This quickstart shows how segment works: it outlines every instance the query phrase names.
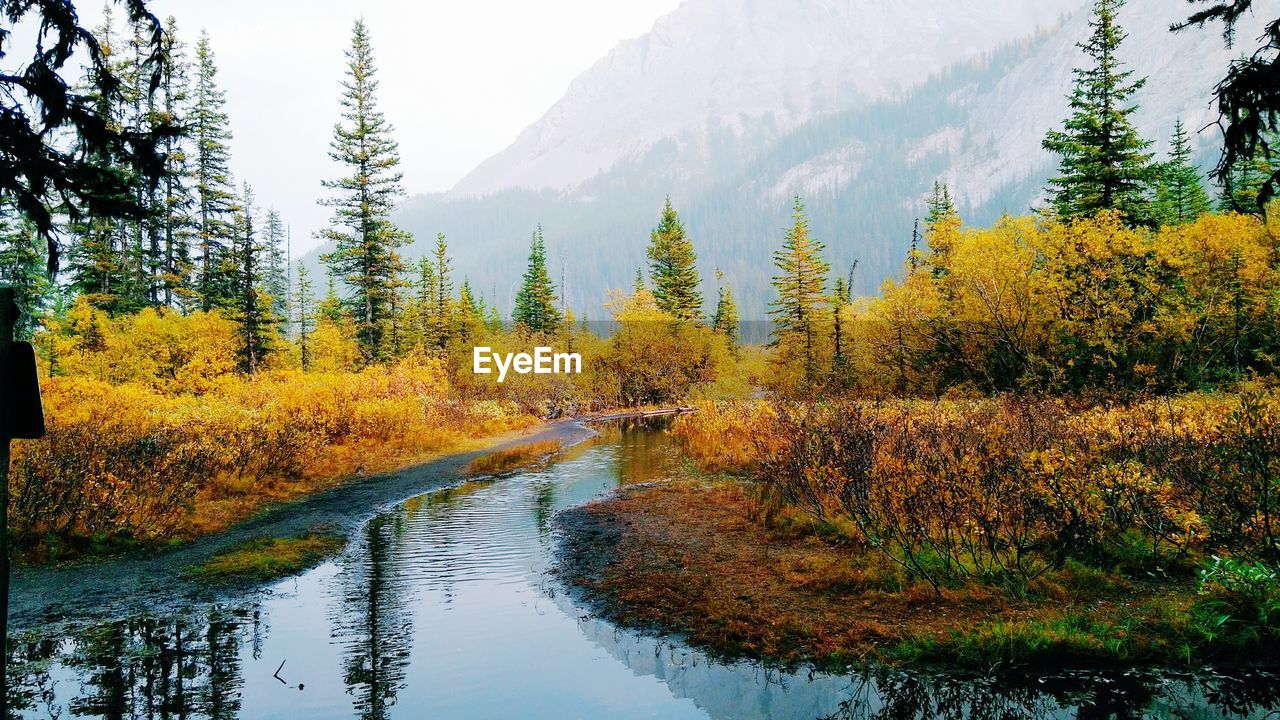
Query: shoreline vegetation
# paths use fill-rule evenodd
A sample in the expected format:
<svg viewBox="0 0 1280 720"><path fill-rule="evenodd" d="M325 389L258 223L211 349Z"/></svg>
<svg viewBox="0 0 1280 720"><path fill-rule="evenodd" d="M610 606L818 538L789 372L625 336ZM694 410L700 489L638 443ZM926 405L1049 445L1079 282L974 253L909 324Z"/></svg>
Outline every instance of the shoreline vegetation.
<svg viewBox="0 0 1280 720"><path fill-rule="evenodd" d="M612 622L673 633L718 655L839 669L869 662L896 664L941 663L971 668L1276 664L1275 642L1280 638L1280 583L1270 568L1276 500L1268 495L1275 481L1279 396L1274 389L1231 394L1200 394L1106 406L1020 398L976 401L786 404L769 402L706 404L677 421L673 430L702 471L689 478L634 487L563 514L561 577Z"/></svg>
<svg viewBox="0 0 1280 720"><path fill-rule="evenodd" d="M668 195L651 230L634 286L614 291L603 307L611 333L598 335L569 305L565 262L556 273L557 228L530 227L527 270L502 308L495 287L486 301L454 265L444 234L424 248L393 222L404 193L392 123L380 111L372 40L363 19L353 24L331 154L342 170L322 183L332 218L320 232L322 268L291 260L286 219L232 179L227 114L209 36L201 33L190 63L172 32L137 33L150 22L131 17L125 35L110 16L91 34L118 49L73 85L87 104L71 135L77 175L110 203L75 203L75 192L0 198L0 267L25 313L18 330L38 353L50 433L13 450L11 539L21 561L36 563L172 543L235 527L202 548L209 574L269 574L312 563L325 549L298 518L277 540L257 541L251 517L269 505L307 498L332 505L386 491L358 479L548 420L619 409L695 404L673 427L704 477L631 488L564 515L564 573L617 622L673 630L718 653L839 666L869 661L977 666L1280 662L1280 204L1263 211L1277 186L1274 94L1235 86L1246 126L1227 133L1216 204L1208 194L1182 121L1169 116L1170 152L1158 161L1131 121L1142 80L1124 70L1118 0L1096 0L1070 96L1070 116L1042 142L1059 160L1044 207L967 227L948 187L885 202L917 204L922 222L895 247L857 246L905 262L871 297L854 297L858 266L834 268L798 194L786 229L727 269L773 273L769 346L744 347L732 276L699 265L694 239ZM470 373L476 346L504 355L542 346L582 356L581 374L491 378ZM546 446L476 459L472 472L488 476L534 466L555 450ZM166 72L146 91L148 36L158 59L192 74L193 98ZM473 458L457 458L395 487L431 488ZM109 588L117 573L85 564L63 576ZM149 136L165 140L136 156L113 142ZM866 227L832 230L828 242L863 242ZM620 225L612 258L640 257ZM157 94L173 104L161 113L143 99ZM316 492L352 478L336 499ZM173 591L159 562L156 593ZM811 202L838 203L841 197L812 192ZM67 272L51 278L61 248Z"/></svg>
<svg viewBox="0 0 1280 720"><path fill-rule="evenodd" d="M41 441L18 444L11 465L12 488L11 527L22 561L40 563L184 541L224 530L262 511L362 477L416 465L446 453L465 451L486 439L534 426L539 421L511 404L493 401L464 403L450 398L440 362L429 359L410 359L397 364L344 373L262 373L252 378L218 377L201 395L171 394L140 383L112 384L88 377L55 377L43 383L49 434Z"/></svg>
<svg viewBox="0 0 1280 720"><path fill-rule="evenodd" d="M188 572L203 582L218 585L226 585L241 582L264 582L300 573L339 553L347 546L348 540L319 527L296 537L280 538L258 538L244 542L200 564L188 568Z"/></svg>

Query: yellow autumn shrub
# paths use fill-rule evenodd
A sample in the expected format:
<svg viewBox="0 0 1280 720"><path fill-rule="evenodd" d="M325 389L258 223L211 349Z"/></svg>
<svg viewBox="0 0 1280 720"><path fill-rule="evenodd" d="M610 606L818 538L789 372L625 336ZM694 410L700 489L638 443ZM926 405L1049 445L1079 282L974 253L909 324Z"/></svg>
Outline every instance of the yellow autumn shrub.
<svg viewBox="0 0 1280 720"><path fill-rule="evenodd" d="M1117 214L1103 213L1094 218L1063 222L1047 217L1005 217L989 228L962 228L953 221L930 232L931 253L901 279L886 282L879 297L851 304L846 324L855 386L865 392L940 396L957 387L971 387L985 393L1022 390L1061 391L1133 389L1173 392L1236 381L1252 372L1269 376L1280 370L1280 265L1276 234L1255 216L1212 213L1184 226L1152 230L1128 227Z"/></svg>
<svg viewBox="0 0 1280 720"><path fill-rule="evenodd" d="M1070 560L1120 565L1139 572L1164 571L1213 552L1272 562L1280 556L1280 392L1254 387L1239 395L1198 394L1096 406L1069 399L1004 398L971 400L796 403L704 403L673 426L691 455L708 469L749 471L767 519L784 510L810 516L814 521L855 527L863 540L912 573L937 585L965 577L1013 576L1026 580Z"/></svg>
<svg viewBox="0 0 1280 720"><path fill-rule="evenodd" d="M396 364L347 373L302 373L296 370L274 370L251 377L227 374L210 379L210 389L200 394L164 394L147 382L112 383L92 377L56 377L43 381L48 433L42 440L16 443L12 467L12 528L19 547L38 554L63 549L74 551L89 541L120 540L153 541L216 529L245 516L266 502L292 497L356 473L384 471L475 438L529 425L534 420L509 401L463 403L452 397L443 361L412 356Z"/></svg>

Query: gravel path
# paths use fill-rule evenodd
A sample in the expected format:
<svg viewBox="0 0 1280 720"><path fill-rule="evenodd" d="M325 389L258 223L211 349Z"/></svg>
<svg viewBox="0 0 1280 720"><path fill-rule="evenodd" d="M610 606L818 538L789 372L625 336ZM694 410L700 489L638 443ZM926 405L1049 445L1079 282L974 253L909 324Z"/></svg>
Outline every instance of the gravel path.
<svg viewBox="0 0 1280 720"><path fill-rule="evenodd" d="M110 559L87 560L49 567L20 568L13 571L10 604L11 633L53 622L85 617L98 619L120 617L141 612L160 612L195 602L217 600L220 595L243 595L251 586L215 589L191 579L184 570L248 540L264 537L291 538L319 525L334 528L339 534L352 535L374 514L412 497L460 482L464 467L474 458L494 451L546 440L558 440L566 447L591 437L595 433L579 421L560 421L517 436L507 435L478 450L448 455L411 468L352 481L302 499L270 509L230 529L170 549L141 551Z"/></svg>

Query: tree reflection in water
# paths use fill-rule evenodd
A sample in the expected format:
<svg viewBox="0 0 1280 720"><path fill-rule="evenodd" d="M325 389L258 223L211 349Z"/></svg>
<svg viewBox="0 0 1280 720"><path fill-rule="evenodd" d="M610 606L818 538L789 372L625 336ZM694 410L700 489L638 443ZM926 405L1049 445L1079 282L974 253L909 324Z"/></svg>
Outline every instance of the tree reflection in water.
<svg viewBox="0 0 1280 720"><path fill-rule="evenodd" d="M1000 720L1046 720L1057 718L1127 720L1154 716L1177 718L1237 717L1241 718L1272 717L1280 697L1280 685L1275 677L1261 672L1226 675L1208 672L1180 676L1137 671L1116 674L1074 673L1051 677L964 677L939 673L924 674L882 669L865 671L854 676L853 690L836 712L818 720L975 720L982 717Z"/></svg>
<svg viewBox="0 0 1280 720"><path fill-rule="evenodd" d="M401 580L401 571L391 547L399 530L400 513L378 514L363 530L363 551L345 555L339 582L341 601L337 606L338 617L333 618L333 637L342 648L344 681L361 720L384 720L396 702L397 693L403 688L411 654L413 627L409 605L410 591Z"/></svg>
<svg viewBox="0 0 1280 720"><path fill-rule="evenodd" d="M210 720L227 720L237 717L241 709L243 683L240 654L245 624L243 614L215 606L194 615L183 615L163 619L147 616L99 624L65 636L21 637L10 641L11 666L15 675L11 687L11 706L15 711L54 718L87 716L112 720L134 719L203 718ZM55 661L76 673L80 684L63 709L56 701L55 684L49 670Z"/></svg>

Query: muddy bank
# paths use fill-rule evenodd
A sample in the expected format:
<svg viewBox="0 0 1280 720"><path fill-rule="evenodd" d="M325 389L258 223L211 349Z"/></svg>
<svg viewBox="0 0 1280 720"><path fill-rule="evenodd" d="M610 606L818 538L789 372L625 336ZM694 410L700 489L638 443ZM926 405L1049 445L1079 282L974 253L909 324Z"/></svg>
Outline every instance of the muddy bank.
<svg viewBox="0 0 1280 720"><path fill-rule="evenodd" d="M216 600L225 592L243 593L247 587L214 589L192 577L187 571L236 546L258 538L292 538L318 528L339 536L351 535L373 514L417 495L460 482L469 463L486 454L531 443L558 442L566 447L590 437L594 432L579 421L564 421L500 437L488 445L468 452L449 455L401 471L352 480L320 493L271 509L231 529L170 548L142 550L115 558L83 560L57 566L14 569L11 586L10 627L13 632L69 618L101 618L180 607L191 602Z"/></svg>
<svg viewBox="0 0 1280 720"><path fill-rule="evenodd" d="M971 582L935 591L924 582L911 579L877 552L834 531L762 523L748 490L735 481L679 480L625 488L610 497L560 513L559 576L593 612L619 625L674 636L725 660L747 658L790 666L806 664L833 671L871 662L972 668L1089 668L1278 666L1273 645L1257 636L1244 643L1224 632L1206 632L1197 619L1203 598L1193 580L1140 580L1072 564L1017 587Z"/></svg>

